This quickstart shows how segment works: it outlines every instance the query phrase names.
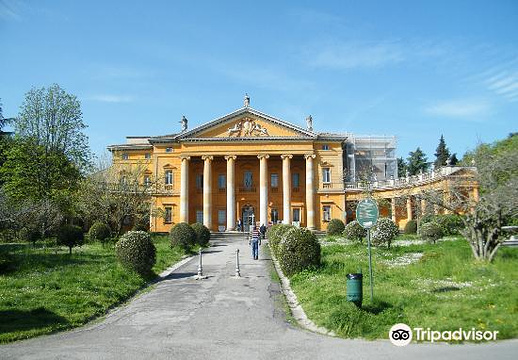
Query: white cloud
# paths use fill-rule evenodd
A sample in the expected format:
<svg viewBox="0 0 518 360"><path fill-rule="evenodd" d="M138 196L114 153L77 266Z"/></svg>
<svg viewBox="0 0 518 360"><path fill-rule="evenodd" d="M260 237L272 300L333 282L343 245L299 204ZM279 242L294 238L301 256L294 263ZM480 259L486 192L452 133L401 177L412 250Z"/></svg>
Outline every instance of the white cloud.
<svg viewBox="0 0 518 360"><path fill-rule="evenodd" d="M491 108L490 104L486 101L482 100L469 100L464 99L460 100L455 100L441 101L428 106L424 109L427 114L440 117L457 118L473 121L480 121L481 117L485 116L490 112Z"/></svg>
<svg viewBox="0 0 518 360"><path fill-rule="evenodd" d="M90 100L102 102L113 103L128 103L134 101L134 96L124 95L102 94L97 94L99 95L94 95L89 97Z"/></svg>
<svg viewBox="0 0 518 360"><path fill-rule="evenodd" d="M512 102L518 101L518 71L503 71L499 73L488 78L484 81L488 88Z"/></svg>
<svg viewBox="0 0 518 360"><path fill-rule="evenodd" d="M355 41L324 45L325 47L314 49L306 54L310 66L337 69L370 68L376 68L399 63L405 60L404 50L399 43L395 41L371 42L365 41L361 42Z"/></svg>

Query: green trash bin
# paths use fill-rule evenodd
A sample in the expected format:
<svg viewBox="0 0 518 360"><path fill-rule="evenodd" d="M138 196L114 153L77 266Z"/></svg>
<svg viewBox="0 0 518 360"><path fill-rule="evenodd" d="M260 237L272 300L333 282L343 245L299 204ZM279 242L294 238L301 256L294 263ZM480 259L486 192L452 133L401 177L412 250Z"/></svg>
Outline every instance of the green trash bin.
<svg viewBox="0 0 518 360"><path fill-rule="evenodd" d="M346 275L347 280L346 283L346 295L347 301L353 302L356 306L361 307L362 303L363 293L363 288L362 284L363 280L363 276L362 273L352 273Z"/></svg>

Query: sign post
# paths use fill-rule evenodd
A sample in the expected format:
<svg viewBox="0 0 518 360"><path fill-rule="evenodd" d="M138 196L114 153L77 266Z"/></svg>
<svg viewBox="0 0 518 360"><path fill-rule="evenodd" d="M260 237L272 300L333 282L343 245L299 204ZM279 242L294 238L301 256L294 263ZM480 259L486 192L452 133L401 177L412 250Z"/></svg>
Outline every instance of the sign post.
<svg viewBox="0 0 518 360"><path fill-rule="evenodd" d="M371 198L361 200L358 204L356 211L356 218L358 222L363 228L367 229L368 250L369 260L370 295L371 301L371 305L373 301L373 276L372 267L371 244L371 229L377 222L379 216L379 212L377 204L375 200Z"/></svg>

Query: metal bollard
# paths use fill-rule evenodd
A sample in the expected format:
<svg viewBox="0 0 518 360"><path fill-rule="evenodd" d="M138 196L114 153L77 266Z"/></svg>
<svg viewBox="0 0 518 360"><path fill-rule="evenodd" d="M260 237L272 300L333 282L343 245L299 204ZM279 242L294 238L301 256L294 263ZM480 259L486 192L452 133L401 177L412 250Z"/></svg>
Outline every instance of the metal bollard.
<svg viewBox="0 0 518 360"><path fill-rule="evenodd" d="M200 278L204 277L203 276L202 258L202 251L200 248L199 253L199 263L197 273L198 271L197 276Z"/></svg>
<svg viewBox="0 0 518 360"><path fill-rule="evenodd" d="M235 277L240 277L240 273L239 256L239 249L236 249L236 264L235 273Z"/></svg>

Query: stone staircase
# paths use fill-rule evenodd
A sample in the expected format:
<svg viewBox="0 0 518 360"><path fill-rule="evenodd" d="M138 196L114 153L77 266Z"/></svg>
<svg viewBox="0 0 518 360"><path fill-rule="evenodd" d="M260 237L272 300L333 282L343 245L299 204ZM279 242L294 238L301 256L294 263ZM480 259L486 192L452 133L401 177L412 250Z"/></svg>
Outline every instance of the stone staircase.
<svg viewBox="0 0 518 360"><path fill-rule="evenodd" d="M215 241L230 242L243 240L247 238L247 233L241 232L236 232L238 231L234 232L211 232L211 236L210 241Z"/></svg>

